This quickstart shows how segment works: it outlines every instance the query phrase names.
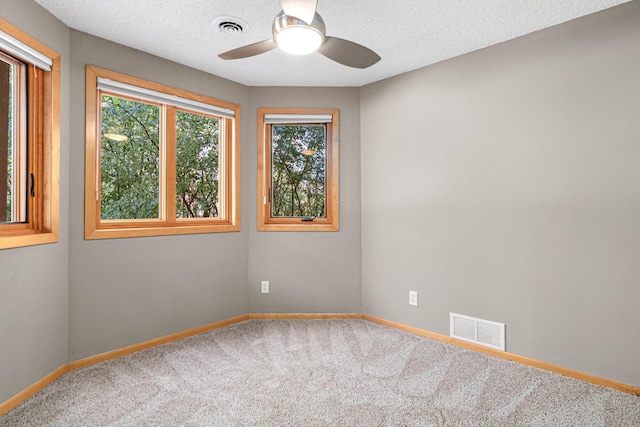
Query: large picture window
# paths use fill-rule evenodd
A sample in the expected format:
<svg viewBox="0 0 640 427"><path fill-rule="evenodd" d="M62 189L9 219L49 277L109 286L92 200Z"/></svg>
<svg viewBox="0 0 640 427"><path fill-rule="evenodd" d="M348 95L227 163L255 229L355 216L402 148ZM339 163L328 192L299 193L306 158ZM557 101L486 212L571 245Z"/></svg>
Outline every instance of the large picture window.
<svg viewBox="0 0 640 427"><path fill-rule="evenodd" d="M339 227L338 220L338 129L338 109L269 109L259 109L259 122L258 213L258 230L267 231L337 231Z"/></svg>
<svg viewBox="0 0 640 427"><path fill-rule="evenodd" d="M85 235L86 239L233 231L239 230L239 144L238 140L239 118L239 106L135 78L88 66L87 71L87 153L85 223Z"/></svg>
<svg viewBox="0 0 640 427"><path fill-rule="evenodd" d="M59 181L59 84L60 63L58 54L4 21L0 19L0 249L54 242L58 241Z"/></svg>

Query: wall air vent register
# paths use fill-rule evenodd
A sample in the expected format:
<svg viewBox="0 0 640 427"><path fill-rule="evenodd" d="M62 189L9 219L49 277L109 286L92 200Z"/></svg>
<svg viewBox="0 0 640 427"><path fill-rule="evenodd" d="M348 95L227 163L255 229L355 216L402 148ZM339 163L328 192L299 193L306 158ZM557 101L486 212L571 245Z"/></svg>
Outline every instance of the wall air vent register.
<svg viewBox="0 0 640 427"><path fill-rule="evenodd" d="M505 324L452 313L450 313L450 336L455 338L474 343L495 349L505 351Z"/></svg>

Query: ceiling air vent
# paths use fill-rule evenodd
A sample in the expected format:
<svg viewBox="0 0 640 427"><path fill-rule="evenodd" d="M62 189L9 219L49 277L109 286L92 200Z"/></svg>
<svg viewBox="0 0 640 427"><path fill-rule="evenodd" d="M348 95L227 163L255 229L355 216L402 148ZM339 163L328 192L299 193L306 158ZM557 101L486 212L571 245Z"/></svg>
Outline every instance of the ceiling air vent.
<svg viewBox="0 0 640 427"><path fill-rule="evenodd" d="M475 318L458 314L450 313L450 335L451 337L478 344L488 347L500 350L505 351L505 324Z"/></svg>
<svg viewBox="0 0 640 427"><path fill-rule="evenodd" d="M238 18L234 17L226 16L216 18L213 22L213 27L220 31L222 33L232 35L238 35L247 32L249 28L248 24L244 21Z"/></svg>
<svg viewBox="0 0 640 427"><path fill-rule="evenodd" d="M219 28L221 32L226 33L242 33L244 30L241 24L234 22L228 21L224 21L219 24Z"/></svg>

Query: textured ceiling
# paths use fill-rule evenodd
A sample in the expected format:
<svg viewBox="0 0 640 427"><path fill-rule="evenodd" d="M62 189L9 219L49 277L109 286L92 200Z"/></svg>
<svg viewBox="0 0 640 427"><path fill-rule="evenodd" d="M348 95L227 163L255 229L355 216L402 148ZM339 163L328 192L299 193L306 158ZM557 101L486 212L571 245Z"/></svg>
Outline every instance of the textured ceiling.
<svg viewBox="0 0 640 427"><path fill-rule="evenodd" d="M316 53L304 56L291 56L277 49L255 57L231 61L219 59L217 54L248 44L271 38L271 22L280 9L279 0L35 0L71 28L165 58L250 86L360 86L412 70L620 4L630 0L336 0L319 0L317 10L326 23L327 35L347 39L369 47L381 56L382 60L370 68L362 70L342 66ZM248 24L248 30L240 34L222 33L213 22L221 16L237 17Z"/></svg>

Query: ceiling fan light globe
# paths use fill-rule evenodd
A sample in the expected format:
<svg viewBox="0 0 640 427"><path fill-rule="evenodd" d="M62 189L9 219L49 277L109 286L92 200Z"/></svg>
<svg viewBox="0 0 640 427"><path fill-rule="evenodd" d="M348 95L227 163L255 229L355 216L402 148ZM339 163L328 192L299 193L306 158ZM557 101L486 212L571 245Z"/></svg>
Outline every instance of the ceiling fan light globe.
<svg viewBox="0 0 640 427"><path fill-rule="evenodd" d="M309 26L291 26L282 29L277 33L275 38L279 48L288 53L296 55L302 55L309 54L316 51L323 44L323 35L315 29Z"/></svg>

